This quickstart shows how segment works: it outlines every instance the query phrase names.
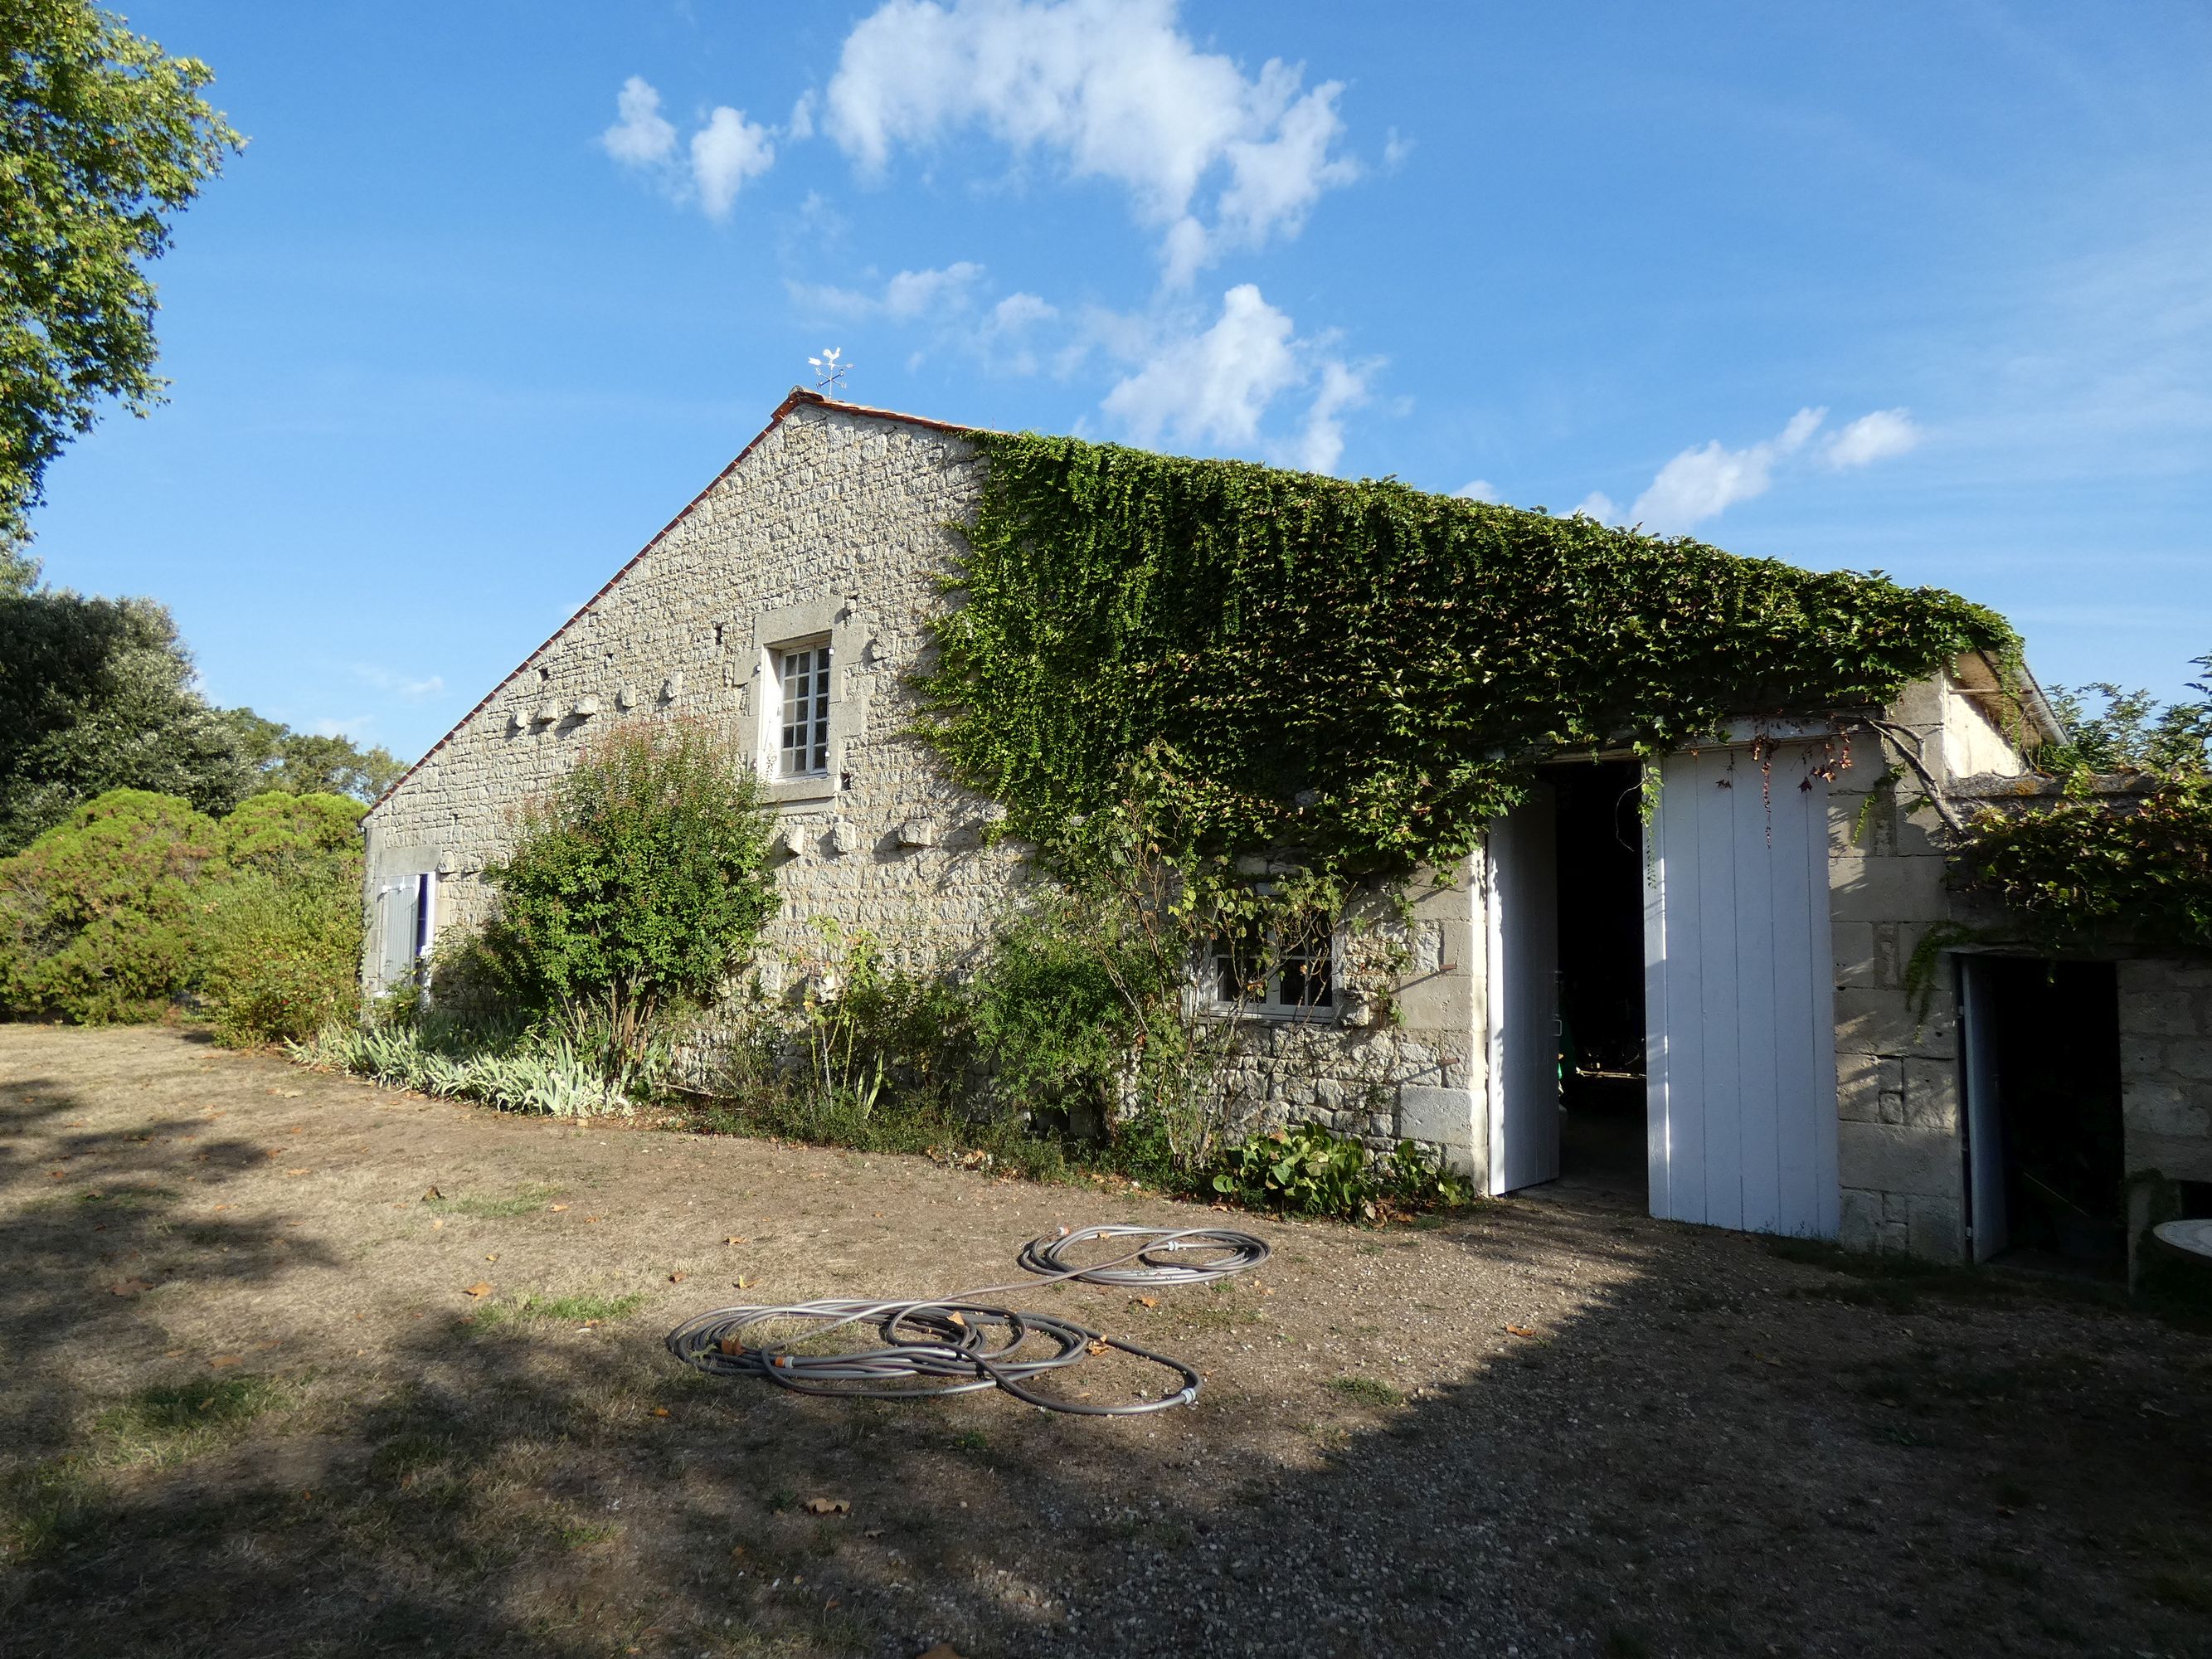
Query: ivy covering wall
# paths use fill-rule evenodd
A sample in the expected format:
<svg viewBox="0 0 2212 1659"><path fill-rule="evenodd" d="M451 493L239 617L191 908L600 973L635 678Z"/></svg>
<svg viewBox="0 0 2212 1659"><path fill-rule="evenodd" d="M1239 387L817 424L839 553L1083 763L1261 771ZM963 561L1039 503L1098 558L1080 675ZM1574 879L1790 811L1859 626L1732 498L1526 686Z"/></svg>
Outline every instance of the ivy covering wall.
<svg viewBox="0 0 2212 1659"><path fill-rule="evenodd" d="M2001 616L1942 590L1902 587L1877 574L1814 573L1702 544L1418 491L1391 480L1352 483L1239 462L1180 459L1060 437L975 433L987 477L927 692L933 741L962 781L1006 804L1012 834L1080 852L1082 823L1140 793L1176 847L1213 853L1295 848L1309 870L1345 875L1455 859L1526 792L1535 762L1623 745L1651 754L1698 743L1733 717L1797 715L1880 704L1968 650L2015 665L2019 640Z"/></svg>

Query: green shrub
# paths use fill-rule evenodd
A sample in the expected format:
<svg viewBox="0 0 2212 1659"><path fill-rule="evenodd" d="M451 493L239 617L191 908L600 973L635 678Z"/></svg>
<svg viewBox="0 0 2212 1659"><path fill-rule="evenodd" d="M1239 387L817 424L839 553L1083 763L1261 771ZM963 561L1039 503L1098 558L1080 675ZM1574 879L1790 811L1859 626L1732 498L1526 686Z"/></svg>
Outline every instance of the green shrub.
<svg viewBox="0 0 2212 1659"><path fill-rule="evenodd" d="M631 1059L644 1054L666 1014L686 1004L709 1002L743 959L776 902L764 866L773 823L758 775L724 738L701 725L620 726L586 749L569 775L520 813L514 851L484 872L500 900L484 947L521 1009L574 1018L586 1007L601 1011L614 1048Z"/></svg>
<svg viewBox="0 0 2212 1659"><path fill-rule="evenodd" d="M210 890L199 926L203 942L199 979L203 999L222 1041L240 1044L302 1040L356 1006L362 939L362 855L356 826L365 809L360 802L342 796L269 793L250 799L218 825L225 868L207 883Z"/></svg>
<svg viewBox="0 0 2212 1659"><path fill-rule="evenodd" d="M607 1078L596 1056L557 1029L539 1027L499 1037L479 1027L464 1032L409 1024L364 1027L337 1020L303 1040L286 1043L287 1052L296 1062L320 1069L348 1072L420 1093L477 1102L507 1110L564 1117L629 1115L634 1109L628 1093Z"/></svg>
<svg viewBox="0 0 2212 1659"><path fill-rule="evenodd" d="M1474 1197L1470 1186L1438 1166L1412 1141L1401 1142L1391 1153L1378 1156L1357 1139L1337 1137L1318 1124L1308 1122L1249 1139L1225 1154L1210 1184L1215 1193L1249 1205L1307 1215L1378 1220L1393 1212L1462 1205Z"/></svg>
<svg viewBox="0 0 2212 1659"><path fill-rule="evenodd" d="M216 824L179 798L126 789L112 791L78 808L20 854L0 861L0 1004L12 1015L93 1023L156 1018L197 977L200 922L204 914L199 879L220 853Z"/></svg>
<svg viewBox="0 0 2212 1659"><path fill-rule="evenodd" d="M1067 897L1055 897L1002 933L975 985L974 1022L977 1042L997 1097L1088 1139L1102 1137L1111 1117L1119 1080L1129 1069L1139 1019L1124 988L1134 981L1150 991L1153 966L1097 925L1098 915Z"/></svg>

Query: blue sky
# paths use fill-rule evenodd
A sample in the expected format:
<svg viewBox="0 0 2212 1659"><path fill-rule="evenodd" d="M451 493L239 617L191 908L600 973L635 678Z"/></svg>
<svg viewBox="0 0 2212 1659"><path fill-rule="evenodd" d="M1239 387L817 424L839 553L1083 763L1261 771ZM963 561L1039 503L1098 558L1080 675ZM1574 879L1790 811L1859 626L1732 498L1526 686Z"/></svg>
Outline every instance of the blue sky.
<svg viewBox="0 0 2212 1659"><path fill-rule="evenodd" d="M215 67L216 99L252 143L185 219L161 274L169 404L147 421L109 418L55 467L36 547L53 582L169 602L217 699L417 754L589 595L739 449L825 345L843 348L854 399L941 417L1265 459L1692 531L1732 550L1952 586L2011 615L2046 681L2112 678L2178 692L2212 623L2212 16L2198 3L1374 6L1016 1L342 7L168 1L128 8L134 26Z"/></svg>

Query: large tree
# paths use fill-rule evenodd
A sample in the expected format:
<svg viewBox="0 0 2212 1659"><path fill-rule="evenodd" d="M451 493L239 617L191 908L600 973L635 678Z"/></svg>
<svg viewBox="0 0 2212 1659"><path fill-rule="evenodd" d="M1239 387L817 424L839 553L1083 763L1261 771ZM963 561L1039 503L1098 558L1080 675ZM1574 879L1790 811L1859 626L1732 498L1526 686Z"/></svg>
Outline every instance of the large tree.
<svg viewBox="0 0 2212 1659"><path fill-rule="evenodd" d="M27 510L40 499L45 471L65 442L90 427L102 398L113 398L140 416L160 400L164 382L154 373L155 289L147 268L169 245L170 222L243 140L200 94L212 72L197 58L174 58L86 0L0 0L0 579L20 569Z"/></svg>
<svg viewBox="0 0 2212 1659"><path fill-rule="evenodd" d="M201 812L221 814L258 789L265 756L229 714L211 707L195 688L193 665L166 609L151 600L89 599L68 592L42 590L0 599L0 853L14 852L68 817L79 804L112 789L130 788L182 797Z"/></svg>

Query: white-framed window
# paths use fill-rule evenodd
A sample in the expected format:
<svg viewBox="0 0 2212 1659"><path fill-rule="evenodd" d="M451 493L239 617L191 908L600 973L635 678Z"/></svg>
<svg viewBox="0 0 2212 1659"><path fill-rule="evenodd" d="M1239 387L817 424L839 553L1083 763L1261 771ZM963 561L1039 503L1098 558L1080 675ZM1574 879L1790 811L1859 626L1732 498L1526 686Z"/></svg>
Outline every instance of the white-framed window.
<svg viewBox="0 0 2212 1659"><path fill-rule="evenodd" d="M1206 965L1206 994L1216 1010L1292 1018L1334 1012L1336 1001L1333 931L1324 921L1317 921L1293 934L1249 933L1236 938L1216 939Z"/></svg>
<svg viewBox="0 0 2212 1659"><path fill-rule="evenodd" d="M778 647L774 651L781 701L781 715L776 777L785 779L825 776L830 766L830 696L832 650L829 641Z"/></svg>

